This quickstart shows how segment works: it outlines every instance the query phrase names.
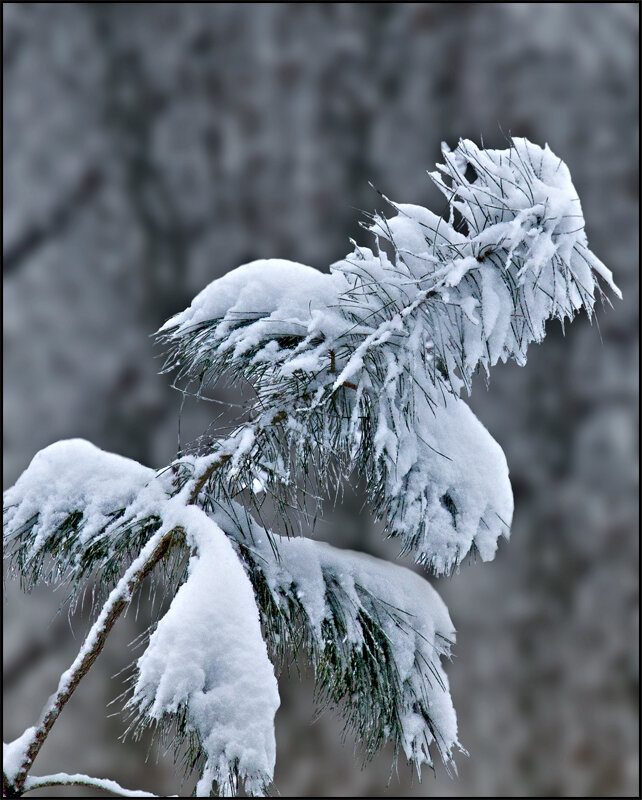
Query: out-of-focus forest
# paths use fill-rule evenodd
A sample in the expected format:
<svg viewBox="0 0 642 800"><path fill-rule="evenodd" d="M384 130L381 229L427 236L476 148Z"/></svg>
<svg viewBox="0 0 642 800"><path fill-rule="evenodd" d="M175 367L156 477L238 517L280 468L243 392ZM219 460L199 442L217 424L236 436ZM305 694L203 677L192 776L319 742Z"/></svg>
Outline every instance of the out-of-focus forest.
<svg viewBox="0 0 642 800"><path fill-rule="evenodd" d="M60 438L79 437L157 468L169 462L176 450L180 396L161 375L149 335L210 281L243 262L277 256L325 268L350 250L349 237L365 240L358 210L385 209L380 194L443 211L443 200L424 173L439 160L441 140L454 146L460 136L502 148L509 133L549 146L568 164L585 213L590 246L612 271L625 297L562 330L556 322L542 345L532 348L526 368L502 364L477 385L470 404L506 452L515 496L514 533L492 564L468 564L450 579L431 580L446 601L459 634L454 659L448 667L462 742L471 755L458 757L459 777L452 781L440 765L419 784L404 763L391 773L392 752L386 749L364 769L350 737L341 745L342 720L328 712L315 722L310 675L283 675L277 727L277 789L284 796L638 796L638 771L638 4L404 3L3 4L4 166L4 487L11 485L39 449ZM147 742L117 741L126 724L109 702L124 689L116 673L136 656L126 645L150 623L146 598L114 630L103 655L68 706L39 757L33 772L84 772L160 793L182 792L169 752L147 754ZM55 615L64 594L45 587L26 597L7 579L4 610L4 739L13 739L32 723L81 643L89 609ZM343 546L394 556L363 511L357 488L319 526L316 534ZM217 404L185 402L181 434L184 442L205 430L218 412ZM80 788L56 793L82 797Z"/></svg>

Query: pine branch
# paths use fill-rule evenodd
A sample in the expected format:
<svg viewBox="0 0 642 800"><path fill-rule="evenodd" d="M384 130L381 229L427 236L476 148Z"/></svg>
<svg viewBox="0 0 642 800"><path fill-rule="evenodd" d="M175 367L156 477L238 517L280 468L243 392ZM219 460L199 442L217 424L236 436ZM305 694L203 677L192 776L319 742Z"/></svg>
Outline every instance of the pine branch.
<svg viewBox="0 0 642 800"><path fill-rule="evenodd" d="M100 577L100 586L104 589L114 585L122 573L124 565L131 562L161 524L160 510L172 492L166 472L159 474L130 460L105 452L82 440L70 440L56 443L39 452L14 486L3 493L4 554L13 570L18 572L24 587L28 590L38 581L71 583L71 599L75 598L84 581L90 577Z"/></svg>
<svg viewBox="0 0 642 800"><path fill-rule="evenodd" d="M4 496L5 554L12 558L23 576L31 574L31 582L41 577L44 561L48 555L58 559L58 574L66 567L75 575L76 589L81 576L93 570L118 563L134 548L139 552L109 595L73 663L61 677L58 688L43 712L40 723L31 730L27 741L19 740L23 755L14 775L5 776L8 792L21 794L28 772L58 717L79 683L98 657L114 624L127 606L136 590L178 541L184 540L185 532L181 526L162 527L162 517L167 511L170 501L162 480L158 482L153 471L98 450L87 443L75 441L51 446L37 456L18 482ZM110 496L107 489L109 469L113 464L120 470L127 465L127 496L130 503L124 508L114 510L123 499L117 485ZM85 488L79 491L77 485L71 498L67 487L78 480L76 473L79 462L84 468ZM186 497L180 494L171 501L178 506L191 505L198 496L198 490ZM100 480L100 510L95 509L97 501L92 492L92 480L94 473ZM123 518L129 521L113 526L103 521ZM207 481L207 472L196 478L196 486ZM148 509L151 501L156 511L150 516ZM153 520L152 534L147 520ZM119 558L114 559L114 544ZM146 535L146 542L141 543L141 537ZM143 509L143 519L137 519Z"/></svg>
<svg viewBox="0 0 642 800"><path fill-rule="evenodd" d="M444 147L445 162L431 177L449 201L449 221L422 207L391 203L397 216L372 215L369 230L375 236L376 252L360 246L325 275L300 265L276 260L252 262L213 282L194 299L192 306L166 323L156 336L167 351L165 368L200 393L204 386L226 374L234 381L249 381L256 391L244 421L215 446L216 453L230 455L229 465L207 480L208 491L223 502L262 474L282 516L296 503L297 486L313 472L327 494L356 468L367 476L368 494L377 516L385 519L389 533L402 539L402 548L438 574L452 571L473 548L485 559L494 556L498 536L507 534L513 507L506 491L486 508L480 498L472 509L456 486L440 486L440 468L428 454L431 447L452 462L458 433L453 426L451 438L438 435L461 416L457 399L462 390L470 391L473 373L511 357L524 364L529 343L543 339L547 318L571 319L582 306L592 315L600 278L619 296L608 269L589 251L579 201L566 166L547 149L516 138L507 150L482 150L464 139L453 153ZM488 436L472 438L456 478L466 481L465 461L477 464L476 446L481 440L488 451ZM394 262L378 245L382 238L393 244ZM466 229L455 229L455 211L464 219ZM430 441L432 430L447 451ZM486 459L474 476L483 480ZM408 486L414 486L410 504L405 496ZM467 179L469 164L474 170L474 180Z"/></svg>
<svg viewBox="0 0 642 800"><path fill-rule="evenodd" d="M369 214L366 227L375 238L374 250L358 246L326 275L299 264L274 260L249 263L214 282L156 334L167 350L165 368L197 393L223 375L256 390L227 435L205 438L159 474L79 441L61 442L42 451L3 498L6 553L27 589L38 580L69 581L73 595L90 574L113 588L71 667L63 675L38 724L5 748L4 791L10 797L41 786L75 783L129 793L116 784L82 776L26 777L45 739L78 684L98 656L111 629L141 583L180 541L192 554L169 609L157 625L132 679L133 731L152 723L188 744L187 767L202 767L196 793L236 793L243 782L248 793L265 792L274 771L274 718L279 696L256 614L257 606L269 648L282 662L302 649L314 664L319 702L339 706L370 757L387 739L417 765L432 764L430 748L435 746L447 768L458 745L456 721L440 656L448 656L454 633L445 606L424 580L402 568L302 538L288 539L259 526L262 491L270 494L289 534L291 510L300 511L306 494L318 503L358 469L375 515L406 552L437 574L448 573L469 554L493 559L499 537L509 535L513 504L504 454L459 395L470 390L474 372L510 358L525 364L529 344L543 339L547 319L570 320L583 307L591 317L601 279L619 296L610 271L589 251L580 204L565 165L549 150L515 138L507 150L482 150L463 139L431 176L450 206L447 220L422 207L390 203L397 215ZM243 508L233 498L256 485ZM200 635L205 620L211 638Z"/></svg>
<svg viewBox="0 0 642 800"><path fill-rule="evenodd" d="M66 570L76 590L83 575L120 564L133 549L139 552L108 597L72 665L63 675L38 724L9 746L10 762L16 766L12 774L3 775L8 797L23 794L28 772L58 717L79 683L98 657L113 626L142 582L165 557L175 544L187 538L183 523L188 509L197 501L201 489L216 469L226 463L227 459L207 460L192 471L192 480L171 489L166 482L169 471L155 473L129 461L98 450L85 441L60 442L39 453L14 487L5 493L5 552L23 576L34 582L42 577L46 558L53 556L58 576ZM145 542L140 538L149 531ZM153 520L152 531L147 520ZM110 486L110 470L114 476Z"/></svg>
<svg viewBox="0 0 642 800"><path fill-rule="evenodd" d="M366 759L370 759L388 740L394 744L395 757L400 748L419 770L422 763L433 766L429 750L432 744L447 767L451 762L453 750L458 747L455 718L440 657L449 655L455 632L443 603L425 580L403 567L300 537L289 540L262 529L239 504L215 507L211 513L232 541L253 585L266 638L278 663L285 664L292 655L298 659L304 652L315 667L317 703L338 708L363 745Z"/></svg>

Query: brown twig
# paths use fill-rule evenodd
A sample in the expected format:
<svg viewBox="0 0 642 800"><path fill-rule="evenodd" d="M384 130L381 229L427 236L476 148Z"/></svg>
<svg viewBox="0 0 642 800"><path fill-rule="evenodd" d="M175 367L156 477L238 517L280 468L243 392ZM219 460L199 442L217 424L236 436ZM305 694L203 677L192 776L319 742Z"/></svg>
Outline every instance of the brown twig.
<svg viewBox="0 0 642 800"><path fill-rule="evenodd" d="M222 466L230 460L232 456L228 454L220 456L210 464L203 474L197 481L189 497L188 504L191 505L195 504L199 494L205 484L217 469Z"/></svg>

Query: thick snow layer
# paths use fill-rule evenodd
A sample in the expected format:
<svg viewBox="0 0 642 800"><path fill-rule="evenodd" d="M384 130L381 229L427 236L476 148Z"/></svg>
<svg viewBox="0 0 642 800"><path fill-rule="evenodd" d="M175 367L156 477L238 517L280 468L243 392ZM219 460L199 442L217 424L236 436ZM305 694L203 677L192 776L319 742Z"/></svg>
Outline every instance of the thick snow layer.
<svg viewBox="0 0 642 800"><path fill-rule="evenodd" d="M58 441L40 451L13 486L4 492L5 528L15 531L37 516L32 535L31 551L34 555L70 514L81 511L83 515L80 542L88 542L111 523L115 512L130 506L136 501L137 512L143 513L148 509L154 513L167 497L159 484L154 482L155 472L130 459L106 452L81 439Z"/></svg>
<svg viewBox="0 0 642 800"><path fill-rule="evenodd" d="M358 649L369 646L364 639L363 614L377 621L390 647L390 656L399 689L395 700L400 727L400 742L407 757L418 764L433 763L427 747L434 742L442 758L448 763L457 744L457 723L446 676L440 662L440 656L448 656L455 637L454 628L445 605L436 592L425 579L408 569L361 553L338 549L325 543L303 538L287 538L268 533L233 503L228 512L217 511L216 518L228 535L250 554L249 571L260 570L273 601L287 618L294 604L303 611L303 623L317 650L322 650L331 630L337 630L329 595L340 599L340 623L343 640ZM343 667L350 670L355 668L349 654ZM370 706L374 700L370 696L357 699ZM422 709L429 714L430 726L422 715Z"/></svg>
<svg viewBox="0 0 642 800"><path fill-rule="evenodd" d="M238 267L210 284L195 297L188 309L174 316L162 326L161 331L175 327L188 328L226 315L243 317L248 313L277 322L290 322L294 327L297 322L307 325L312 310L325 307L336 299L336 289L332 284L331 276L322 273L318 270L302 264L282 259L262 259ZM300 333L300 328L293 332Z"/></svg>
<svg viewBox="0 0 642 800"><path fill-rule="evenodd" d="M130 704L152 719L161 721L165 715L186 709L188 727L198 733L207 761L197 792L198 796L208 796L212 780L217 780L220 790L230 793L236 788L232 770L235 759L248 792L256 794L272 779L275 761L274 716L279 705L277 684L261 633L258 614L251 585L230 542L215 522L194 506L181 509L175 506L176 512L166 524L182 525L188 534L188 542L196 551L189 564L189 574L150 639L149 646L138 662L138 674Z"/></svg>
<svg viewBox="0 0 642 800"><path fill-rule="evenodd" d="M385 458L386 495L388 499L386 523L389 530L401 537L406 551L413 542L418 561L428 563L436 574L447 573L463 559L473 546L485 562L494 558L500 534L508 539L513 511L513 498L506 459L501 448L463 400L450 396L443 407L430 408L420 396L417 402L414 425L404 431L401 424L396 425L396 435L384 422L387 409L383 406L378 434L382 441L381 451Z"/></svg>

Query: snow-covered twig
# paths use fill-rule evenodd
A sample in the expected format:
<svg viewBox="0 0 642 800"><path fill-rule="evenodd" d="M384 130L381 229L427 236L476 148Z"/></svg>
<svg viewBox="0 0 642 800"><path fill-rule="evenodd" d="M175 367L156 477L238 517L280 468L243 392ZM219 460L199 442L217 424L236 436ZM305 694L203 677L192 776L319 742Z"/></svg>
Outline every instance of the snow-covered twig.
<svg viewBox="0 0 642 800"><path fill-rule="evenodd" d="M79 683L99 655L114 624L129 603L134 592L168 552L172 546L185 533L175 527L168 531L161 529L152 537L112 591L98 618L90 630L74 662L61 676L58 687L45 709L40 723L33 728L28 742L24 742L22 737L15 742L24 747L24 755L15 775L3 773L3 781L7 788L6 796L20 796L24 791L27 774L58 717Z"/></svg>
<svg viewBox="0 0 642 800"><path fill-rule="evenodd" d="M23 792L54 786L85 786L100 790L107 791L123 797L158 797L158 795L141 790L129 790L119 785L116 781L109 779L94 778L83 774L74 774L59 773L51 775L38 777L26 777Z"/></svg>

